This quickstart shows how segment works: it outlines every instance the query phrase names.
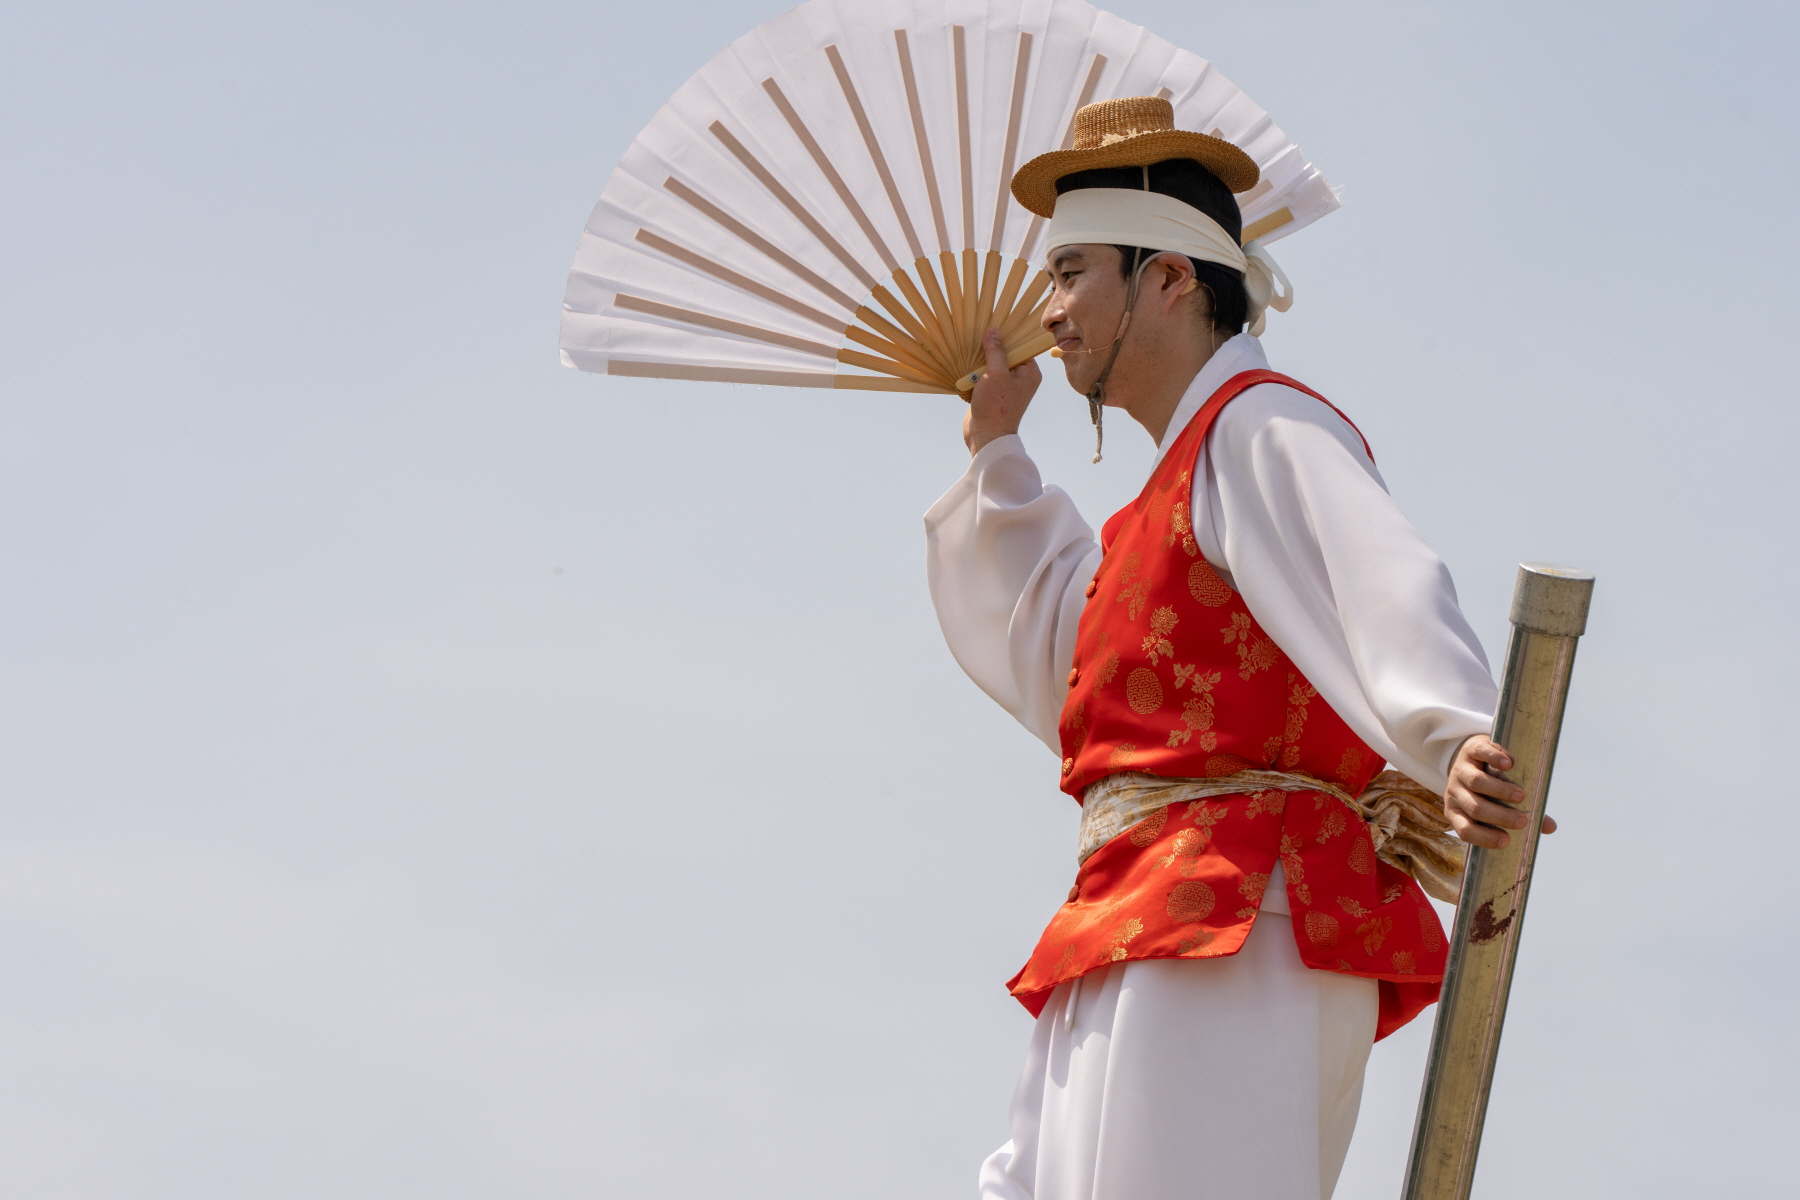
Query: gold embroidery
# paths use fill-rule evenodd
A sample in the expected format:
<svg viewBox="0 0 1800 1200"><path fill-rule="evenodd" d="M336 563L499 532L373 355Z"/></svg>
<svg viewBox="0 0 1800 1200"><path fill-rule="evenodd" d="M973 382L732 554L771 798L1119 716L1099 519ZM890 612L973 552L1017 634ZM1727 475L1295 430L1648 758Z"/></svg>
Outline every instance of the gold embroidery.
<svg viewBox="0 0 1800 1200"><path fill-rule="evenodd" d="M1215 939L1215 934L1210 931L1202 929L1189 938L1183 939L1177 946L1178 955L1186 955L1194 953L1212 944Z"/></svg>
<svg viewBox="0 0 1800 1200"><path fill-rule="evenodd" d="M1127 956L1126 945L1143 931L1143 923L1141 919L1133 917L1124 922L1114 931L1109 951L1109 960L1115 962L1124 960Z"/></svg>
<svg viewBox="0 0 1800 1200"><path fill-rule="evenodd" d="M1427 952L1436 953L1443 945L1442 932L1434 911L1427 906L1418 910L1419 925L1423 943Z"/></svg>
<svg viewBox="0 0 1800 1200"><path fill-rule="evenodd" d="M1210 804L1204 800L1197 800L1190 804L1185 814L1205 836L1210 836L1213 827L1227 816L1230 810L1226 804Z"/></svg>
<svg viewBox="0 0 1800 1200"><path fill-rule="evenodd" d="M1109 772L1127 768L1138 749L1137 745L1129 743L1119 743L1110 753L1108 761Z"/></svg>
<svg viewBox="0 0 1800 1200"><path fill-rule="evenodd" d="M1095 674L1095 681L1092 693L1096 695L1115 678L1120 662L1120 654L1115 651L1105 656Z"/></svg>
<svg viewBox="0 0 1800 1200"><path fill-rule="evenodd" d="M1363 773L1365 760L1363 751L1354 745L1345 749L1337 769L1335 777L1348 787L1352 781Z"/></svg>
<svg viewBox="0 0 1800 1200"><path fill-rule="evenodd" d="M1395 951L1392 957L1392 963L1396 972L1408 975L1416 973L1414 957L1410 951Z"/></svg>
<svg viewBox="0 0 1800 1200"><path fill-rule="evenodd" d="M1239 892L1251 903L1247 906L1239 909L1235 914L1238 919L1250 918L1255 916L1271 876L1267 873L1249 873L1239 882Z"/></svg>
<svg viewBox="0 0 1800 1200"><path fill-rule="evenodd" d="M1359 919L1369 916L1371 911L1365 908L1353 898L1340 896L1338 900L1339 905L1349 916Z"/></svg>
<svg viewBox="0 0 1800 1200"><path fill-rule="evenodd" d="M1384 889L1383 905L1391 904L1400 897L1404 890L1404 884L1393 884Z"/></svg>
<svg viewBox="0 0 1800 1200"><path fill-rule="evenodd" d="M1282 864L1289 886L1295 895L1304 904L1310 905L1312 901L1310 886L1305 880L1305 868L1299 852L1302 843L1297 838L1284 832L1281 839L1280 856Z"/></svg>
<svg viewBox="0 0 1800 1200"><path fill-rule="evenodd" d="M1231 623L1220 630L1227 645L1235 644L1240 662L1239 677L1247 680L1257 673L1274 665L1280 654L1274 643L1262 635L1249 614L1240 612L1231 614Z"/></svg>
<svg viewBox="0 0 1800 1200"><path fill-rule="evenodd" d="M1194 665L1175 664L1172 668L1175 679L1175 690L1179 690L1184 684L1197 694L1183 704L1182 718L1185 729L1171 731L1166 746L1173 747L1186 744L1196 732L1201 733L1200 747L1208 753L1217 748L1218 736L1209 732L1215 720L1215 697L1210 693L1221 677L1221 672L1203 670Z"/></svg>
<svg viewBox="0 0 1800 1200"><path fill-rule="evenodd" d="M1106 649L1110 634L1106 631L1101 631L1096 641L1095 651L1100 657L1100 661L1092 676L1092 694L1098 696L1116 675L1120 658L1118 651L1107 653Z"/></svg>
<svg viewBox="0 0 1800 1200"><path fill-rule="evenodd" d="M1058 980L1065 978L1067 973L1073 968L1075 956L1075 943L1068 943L1064 948L1052 973L1053 977Z"/></svg>
<svg viewBox="0 0 1800 1200"><path fill-rule="evenodd" d="M1163 701L1163 687L1155 672L1144 666L1133 670L1127 678L1126 695L1129 708L1142 715L1147 715L1160 707Z"/></svg>
<svg viewBox="0 0 1800 1200"><path fill-rule="evenodd" d="M1187 577L1187 583L1190 594L1196 601L1209 607L1220 607L1227 603L1232 595L1232 590L1204 559L1191 565Z"/></svg>
<svg viewBox="0 0 1800 1200"><path fill-rule="evenodd" d="M1297 740L1306 718L1306 707L1318 694L1317 690L1307 683L1299 681L1296 675L1289 673L1290 688L1289 705L1296 711L1290 712L1287 724L1287 740Z"/></svg>
<svg viewBox="0 0 1800 1200"><path fill-rule="evenodd" d="M1196 923L1205 919L1214 909L1216 900L1213 890L1201 880L1191 880L1177 885L1167 894L1166 911L1171 919L1179 923Z"/></svg>
<svg viewBox="0 0 1800 1200"><path fill-rule="evenodd" d="M1191 529L1191 492L1189 486L1191 473L1183 471L1178 481L1182 485L1170 513L1171 529L1164 542L1165 547L1172 547L1179 540L1185 552L1192 557L1199 552Z"/></svg>
<svg viewBox="0 0 1800 1200"><path fill-rule="evenodd" d="M1265 813L1279 814L1284 811L1287 794L1279 789L1270 789L1252 795L1250 802L1245 808L1245 816L1255 817Z"/></svg>
<svg viewBox="0 0 1800 1200"><path fill-rule="evenodd" d="M1318 843L1323 844L1344 831L1348 825L1343 811L1341 807L1334 806L1331 811L1327 813L1323 822L1321 831L1316 839Z"/></svg>
<svg viewBox="0 0 1800 1200"><path fill-rule="evenodd" d="M1209 753L1216 749L1218 744L1218 734L1209 731L1214 719L1213 699L1210 695L1186 700L1183 705L1182 719L1186 728L1170 731L1166 745L1172 747L1182 745L1191 740L1196 732L1200 732L1199 747Z"/></svg>
<svg viewBox="0 0 1800 1200"><path fill-rule="evenodd" d="M1088 735L1085 719L1085 700L1078 700L1070 711L1066 724L1068 736L1073 751L1078 755L1084 746ZM1067 776L1072 772L1074 759L1071 757L1064 760L1063 775Z"/></svg>
<svg viewBox="0 0 1800 1200"><path fill-rule="evenodd" d="M1352 843L1348 856L1348 864L1352 870L1361 875L1369 875L1374 871L1375 857L1372 844L1367 837L1359 837Z"/></svg>
<svg viewBox="0 0 1800 1200"><path fill-rule="evenodd" d="M1209 827L1204 829L1192 829L1182 830L1171 843L1172 853L1157 861L1158 868L1166 868L1175 863L1180 862L1180 874L1190 877L1198 873L1210 831Z"/></svg>
<svg viewBox="0 0 1800 1200"><path fill-rule="evenodd" d="M1176 497L1171 493L1177 482L1176 478L1165 475L1157 483L1150 497L1146 512L1147 524L1153 527L1159 525L1168 519Z"/></svg>
<svg viewBox="0 0 1800 1200"><path fill-rule="evenodd" d="M1185 685L1198 694L1209 694L1222 677L1220 671L1207 671L1194 665L1172 664L1176 690Z"/></svg>
<svg viewBox="0 0 1800 1200"><path fill-rule="evenodd" d="M1392 928L1392 918L1388 916L1379 916L1358 926L1355 935L1362 937L1366 953L1373 954L1381 945Z"/></svg>
<svg viewBox="0 0 1800 1200"><path fill-rule="evenodd" d="M1235 774L1243 770L1252 768L1257 765L1237 755L1228 753L1211 756L1206 762L1203 771L1204 776L1208 778L1221 778Z"/></svg>
<svg viewBox="0 0 1800 1200"><path fill-rule="evenodd" d="M1151 664L1156 665L1160 655L1174 656L1174 648L1167 636L1179 621L1177 615L1172 607L1164 606L1154 611L1151 620L1152 634L1142 640L1142 649L1147 655Z"/></svg>
<svg viewBox="0 0 1800 1200"><path fill-rule="evenodd" d="M1148 582L1138 578L1141 556L1140 552L1132 552L1123 560L1117 582L1125 585L1116 598L1116 602L1126 603L1128 620L1135 621L1138 617L1147 601L1149 592Z"/></svg>
<svg viewBox="0 0 1800 1200"><path fill-rule="evenodd" d="M1165 806L1133 826L1129 832L1129 839L1132 844L1140 849L1145 848L1152 844L1165 828L1168 818L1168 808Z"/></svg>
<svg viewBox="0 0 1800 1200"><path fill-rule="evenodd" d="M1339 939L1339 924L1336 919L1323 912L1313 911L1306 914L1303 923L1305 931L1310 941L1319 946L1327 948L1334 947Z"/></svg>
<svg viewBox="0 0 1800 1200"><path fill-rule="evenodd" d="M1298 744L1303 732L1308 713L1307 705L1318 695L1317 690L1303 680L1295 672L1290 672L1287 679L1290 685L1289 704L1283 735L1283 748L1280 761L1284 770L1298 765L1301 751Z"/></svg>

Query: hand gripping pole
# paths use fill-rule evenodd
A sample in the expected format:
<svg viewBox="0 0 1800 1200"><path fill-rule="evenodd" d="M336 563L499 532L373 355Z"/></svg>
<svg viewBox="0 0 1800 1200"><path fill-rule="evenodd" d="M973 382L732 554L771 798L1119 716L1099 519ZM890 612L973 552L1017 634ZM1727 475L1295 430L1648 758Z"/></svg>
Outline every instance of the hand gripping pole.
<svg viewBox="0 0 1800 1200"><path fill-rule="evenodd" d="M1594 577L1557 565L1522 563L1512 604L1512 629L1493 738L1509 752L1515 765L1504 776L1525 790L1529 826L1512 832L1504 850L1470 847L1406 1174L1402 1200L1468 1200L1471 1189L1544 810L1578 638L1584 631Z"/></svg>

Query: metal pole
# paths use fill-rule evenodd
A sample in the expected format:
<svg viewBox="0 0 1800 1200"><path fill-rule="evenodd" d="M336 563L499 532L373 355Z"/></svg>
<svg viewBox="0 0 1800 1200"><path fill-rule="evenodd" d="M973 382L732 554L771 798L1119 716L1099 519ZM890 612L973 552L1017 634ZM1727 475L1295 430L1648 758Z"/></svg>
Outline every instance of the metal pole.
<svg viewBox="0 0 1800 1200"><path fill-rule="evenodd" d="M1512 604L1512 629L1493 738L1510 753L1515 766L1504 776L1524 789L1528 828L1512 831L1505 849L1469 849L1403 1193L1404 1200L1468 1200L1474 1172L1577 641L1584 630L1594 577L1562 566L1522 563Z"/></svg>

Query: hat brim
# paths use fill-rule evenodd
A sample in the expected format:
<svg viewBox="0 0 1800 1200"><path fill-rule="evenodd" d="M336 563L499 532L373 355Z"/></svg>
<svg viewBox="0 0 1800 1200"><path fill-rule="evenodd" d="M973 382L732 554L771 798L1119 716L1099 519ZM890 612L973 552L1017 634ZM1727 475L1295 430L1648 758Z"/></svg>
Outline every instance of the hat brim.
<svg viewBox="0 0 1800 1200"><path fill-rule="evenodd" d="M1056 199L1056 180L1078 172L1113 167L1147 166L1170 159L1193 159L1219 178L1234 195L1252 189L1261 174L1254 161L1234 144L1209 135L1180 130L1159 130L1131 136L1101 147L1053 151L1035 157L1017 171L1010 186L1015 199L1035 216L1052 217Z"/></svg>

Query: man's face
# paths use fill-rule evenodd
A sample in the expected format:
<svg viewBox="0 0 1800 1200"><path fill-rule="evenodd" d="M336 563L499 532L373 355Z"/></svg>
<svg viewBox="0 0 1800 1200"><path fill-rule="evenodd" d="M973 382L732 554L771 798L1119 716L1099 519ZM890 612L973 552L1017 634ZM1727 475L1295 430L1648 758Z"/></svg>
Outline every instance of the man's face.
<svg viewBox="0 0 1800 1200"><path fill-rule="evenodd" d="M1128 288L1123 273L1120 251L1108 244L1083 244L1060 247L1051 254L1048 266L1054 289L1040 323L1052 334L1063 353L1062 361L1069 386L1085 396L1104 368L1125 311Z"/></svg>

